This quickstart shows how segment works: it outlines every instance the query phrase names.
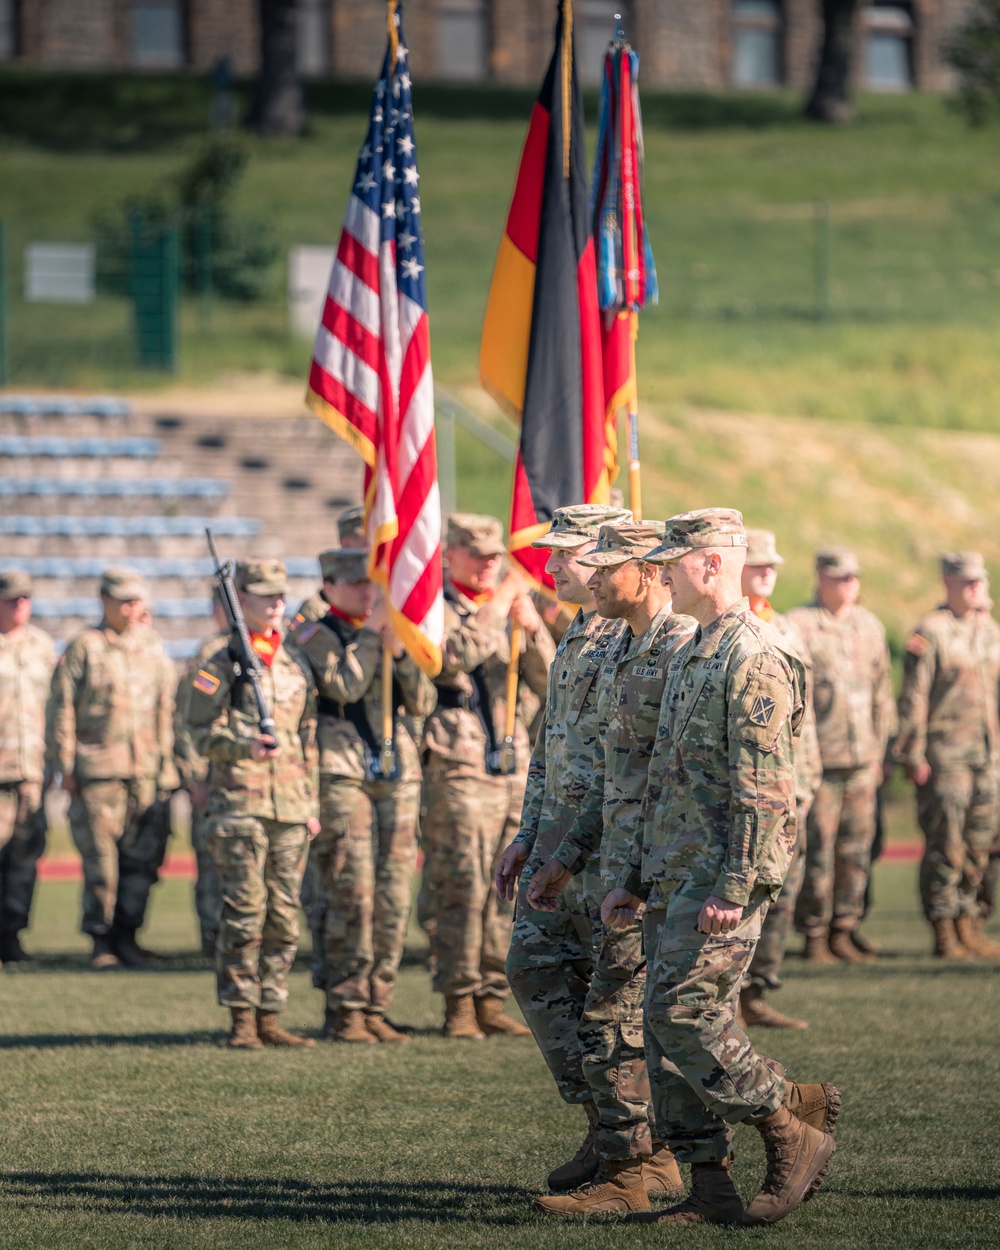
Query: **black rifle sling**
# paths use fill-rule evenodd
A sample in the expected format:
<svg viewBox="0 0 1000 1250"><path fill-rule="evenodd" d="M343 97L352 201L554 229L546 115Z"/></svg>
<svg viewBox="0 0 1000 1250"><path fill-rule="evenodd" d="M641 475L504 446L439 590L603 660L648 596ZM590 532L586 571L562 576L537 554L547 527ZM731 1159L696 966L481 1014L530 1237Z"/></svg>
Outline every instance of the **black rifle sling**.
<svg viewBox="0 0 1000 1250"><path fill-rule="evenodd" d="M342 703L320 697L319 702L320 710L341 717L353 725L374 759L378 759L381 750L367 716L364 705L363 697L352 703ZM352 639L346 634L345 623L331 611L321 622L331 628L346 649ZM395 675L395 665L393 665L392 694L393 705L392 709L394 730L397 718L396 710L404 701L403 693Z"/></svg>
<svg viewBox="0 0 1000 1250"><path fill-rule="evenodd" d="M473 690L470 701L470 710L475 714L483 729L487 739L487 761L495 759L498 751L498 746L492 711L492 704L484 664L479 664L468 673L473 685ZM450 588L446 587L444 591L444 597L452 606L460 617L466 617L470 615L458 602Z"/></svg>

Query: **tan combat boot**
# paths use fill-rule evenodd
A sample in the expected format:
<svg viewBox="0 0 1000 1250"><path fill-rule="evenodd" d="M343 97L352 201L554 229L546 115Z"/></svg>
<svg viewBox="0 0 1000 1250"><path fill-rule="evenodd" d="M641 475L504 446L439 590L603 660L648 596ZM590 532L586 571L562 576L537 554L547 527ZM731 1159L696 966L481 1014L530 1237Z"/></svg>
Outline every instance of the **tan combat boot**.
<svg viewBox="0 0 1000 1250"><path fill-rule="evenodd" d="M806 961L813 963L831 965L837 964L840 960L830 951L829 934L806 934L803 956Z"/></svg>
<svg viewBox="0 0 1000 1250"><path fill-rule="evenodd" d="M679 1227L705 1223L731 1226L740 1224L744 1216L743 1203L733 1183L730 1171L730 1161L691 1164L692 1191L683 1202L662 1212L641 1213L631 1218L636 1222Z"/></svg>
<svg viewBox="0 0 1000 1250"><path fill-rule="evenodd" d="M93 949L90 964L95 970L102 971L120 967L118 958L112 949L109 939L106 935L93 935Z"/></svg>
<svg viewBox="0 0 1000 1250"><path fill-rule="evenodd" d="M756 1125L764 1140L767 1162L767 1170L763 1186L747 1208L744 1222L748 1224L770 1224L778 1222L815 1193L821 1183L836 1147L833 1137L801 1121L783 1104L776 1112Z"/></svg>
<svg viewBox="0 0 1000 1250"><path fill-rule="evenodd" d="M230 1008L232 1022L227 1044L231 1048L260 1050L265 1045L258 1035L252 1008Z"/></svg>
<svg viewBox="0 0 1000 1250"><path fill-rule="evenodd" d="M476 1021L482 1033L487 1036L512 1036L517 1037L530 1036L530 1029L507 1016L504 1011L502 1000L494 995L474 999Z"/></svg>
<svg viewBox="0 0 1000 1250"><path fill-rule="evenodd" d="M824 1132L832 1135L841 1110L841 1095L839 1089L831 1083L800 1084L787 1080L784 1104L800 1121Z"/></svg>
<svg viewBox="0 0 1000 1250"><path fill-rule="evenodd" d="M970 957L973 953L959 940L956 930L956 922L951 918L940 917L931 922L934 933L935 943L933 953L936 957L953 960L962 960Z"/></svg>
<svg viewBox="0 0 1000 1250"><path fill-rule="evenodd" d="M684 1184L678 1166L671 1150L666 1144L654 1139L652 1153L642 1159L642 1179L648 1196L662 1198L678 1198L684 1195Z"/></svg>
<svg viewBox="0 0 1000 1250"><path fill-rule="evenodd" d="M752 1027L765 1027L795 1030L803 1030L808 1028L807 1021L785 1015L768 1004L760 990L752 986L740 991L740 1005L745 1025Z"/></svg>
<svg viewBox="0 0 1000 1250"><path fill-rule="evenodd" d="M335 1042L371 1045L377 1043L378 1039L368 1027L365 1015L361 1009L342 1008L328 1008L325 1014L323 1039Z"/></svg>
<svg viewBox="0 0 1000 1250"><path fill-rule="evenodd" d="M829 950L839 960L849 963L869 963L874 962L875 956L860 949L852 940L851 932L846 929L832 929L829 938Z"/></svg>
<svg viewBox="0 0 1000 1250"><path fill-rule="evenodd" d="M599 1121L599 1114L593 1101L588 1101L583 1104L589 1123L587 1132L580 1147L572 1159L552 1170L547 1177L547 1184L550 1190L558 1191L578 1188L593 1178L597 1171L600 1162L597 1150L597 1128Z"/></svg>
<svg viewBox="0 0 1000 1250"><path fill-rule="evenodd" d="M410 1043L412 1039L410 1035L394 1028L382 1014L364 1014L364 1024L368 1033L379 1043Z"/></svg>
<svg viewBox="0 0 1000 1250"><path fill-rule="evenodd" d="M445 1018L442 1031L444 1036L456 1040L469 1040L480 1041L485 1039L485 1035L478 1027L472 995L446 996L446 1005Z"/></svg>
<svg viewBox="0 0 1000 1250"><path fill-rule="evenodd" d="M643 1181L643 1162L641 1156L622 1160L602 1160L594 1177L574 1192L563 1195L546 1195L535 1200L535 1209L564 1217L586 1216L603 1213L624 1213L649 1210L649 1201Z"/></svg>
<svg viewBox="0 0 1000 1250"><path fill-rule="evenodd" d="M965 914L959 916L954 922L956 935L960 943L975 956L993 959L1000 958L1000 945L987 937L983 930L984 922L979 918Z"/></svg>
<svg viewBox="0 0 1000 1250"><path fill-rule="evenodd" d="M315 1040L311 1038L303 1038L290 1033L280 1027L278 1022L279 1017L277 1012L257 1009L257 1032L262 1043L266 1046L289 1048L310 1048L315 1046Z"/></svg>

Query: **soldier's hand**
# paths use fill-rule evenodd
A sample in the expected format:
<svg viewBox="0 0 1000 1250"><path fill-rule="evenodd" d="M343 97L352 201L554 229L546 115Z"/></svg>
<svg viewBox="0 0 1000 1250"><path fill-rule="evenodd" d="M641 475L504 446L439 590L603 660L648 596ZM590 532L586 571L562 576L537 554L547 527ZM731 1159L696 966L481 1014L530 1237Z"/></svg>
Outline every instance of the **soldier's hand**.
<svg viewBox="0 0 1000 1250"><path fill-rule="evenodd" d="M704 934L724 935L737 929L743 918L743 907L715 896L709 896L700 912L696 929Z"/></svg>
<svg viewBox="0 0 1000 1250"><path fill-rule="evenodd" d="M643 906L643 901L622 887L616 887L607 895L601 907L601 918L605 924L614 929L626 927L635 922Z"/></svg>
<svg viewBox="0 0 1000 1250"><path fill-rule="evenodd" d="M382 627L380 631L383 647L388 648L395 658L400 659L405 653L405 649L394 628L391 624L387 624Z"/></svg>
<svg viewBox="0 0 1000 1250"><path fill-rule="evenodd" d="M513 601L509 614L509 619L530 634L533 634L544 624L529 595L520 593Z"/></svg>
<svg viewBox="0 0 1000 1250"><path fill-rule="evenodd" d="M62 790L71 796L77 796L80 792L79 783L73 774L66 773L62 775L61 784Z"/></svg>
<svg viewBox="0 0 1000 1250"><path fill-rule="evenodd" d="M207 806L211 793L211 788L207 782L199 782L190 787L189 793L192 806L197 809L203 809Z"/></svg>
<svg viewBox="0 0 1000 1250"><path fill-rule="evenodd" d="M918 786L925 786L931 777L931 766L926 761L920 764L906 767L904 771L907 779L911 781Z"/></svg>
<svg viewBox="0 0 1000 1250"><path fill-rule="evenodd" d="M311 817L306 822L306 827L309 835L308 839L311 843L321 830L321 825L318 817Z"/></svg>
<svg viewBox="0 0 1000 1250"><path fill-rule="evenodd" d="M537 870L528 886L528 902L534 909L547 912L552 912L558 909L559 895L572 879L572 873L557 859L550 859Z"/></svg>
<svg viewBox="0 0 1000 1250"><path fill-rule="evenodd" d="M495 887L500 899L514 900L518 879L529 854L529 848L526 844L515 842L506 847L499 858L495 875Z"/></svg>
<svg viewBox="0 0 1000 1250"><path fill-rule="evenodd" d="M280 747L271 735L262 735L251 742L251 759L258 763L275 758L280 754Z"/></svg>

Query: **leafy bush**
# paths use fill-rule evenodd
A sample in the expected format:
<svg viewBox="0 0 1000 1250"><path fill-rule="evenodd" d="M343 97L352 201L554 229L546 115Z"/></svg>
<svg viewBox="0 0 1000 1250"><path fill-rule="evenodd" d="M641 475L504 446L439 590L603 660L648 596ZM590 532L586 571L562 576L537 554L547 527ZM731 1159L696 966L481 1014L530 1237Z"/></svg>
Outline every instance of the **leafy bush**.
<svg viewBox="0 0 1000 1250"><path fill-rule="evenodd" d="M957 104L972 125L982 125L995 113L1000 114L1000 0L979 0L978 8L974 9L966 23L953 38L947 50L948 60L960 75L960 87Z"/></svg>

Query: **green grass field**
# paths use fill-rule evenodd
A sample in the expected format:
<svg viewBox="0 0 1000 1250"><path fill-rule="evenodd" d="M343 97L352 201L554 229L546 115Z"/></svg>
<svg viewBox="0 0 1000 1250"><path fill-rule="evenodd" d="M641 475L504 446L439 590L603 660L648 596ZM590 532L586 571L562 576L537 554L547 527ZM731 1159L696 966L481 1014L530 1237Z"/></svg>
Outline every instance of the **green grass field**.
<svg viewBox="0 0 1000 1250"><path fill-rule="evenodd" d="M0 1123L0 1226L3 1245L17 1250L227 1247L585 1247L664 1244L663 1234L606 1221L569 1225L546 1221L529 1207L549 1167L574 1151L583 1119L561 1105L532 1041L515 1039L465 1046L437 1036L440 1006L429 991L416 933L402 975L394 1014L417 1028L415 1042L404 1049L318 1046L314 1052L235 1054L223 1048L225 1014L214 1004L212 976L193 953L195 930L188 883L167 882L155 891L147 940L167 956L159 972L96 974L87 971L85 941L77 932L78 886L43 883L28 946L44 958L36 970L0 973L4 1108ZM844 1091L838 1153L817 1199L770 1231L689 1230L669 1238L697 1248L771 1244L805 1250L937 1250L995 1246L1000 1223L997 1014L1000 1007L1000 968L982 963L944 967L929 958L927 930L916 911L913 864L879 867L875 908L866 928L886 949L875 968L807 970L798 958L789 959L781 1006L812 1021L805 1035L759 1034L757 1043L803 1079L833 1079ZM316 1031L322 1010L302 959L292 978L288 1019L297 1029ZM738 1185L750 1196L764 1166L758 1135L741 1128L736 1137Z"/></svg>

